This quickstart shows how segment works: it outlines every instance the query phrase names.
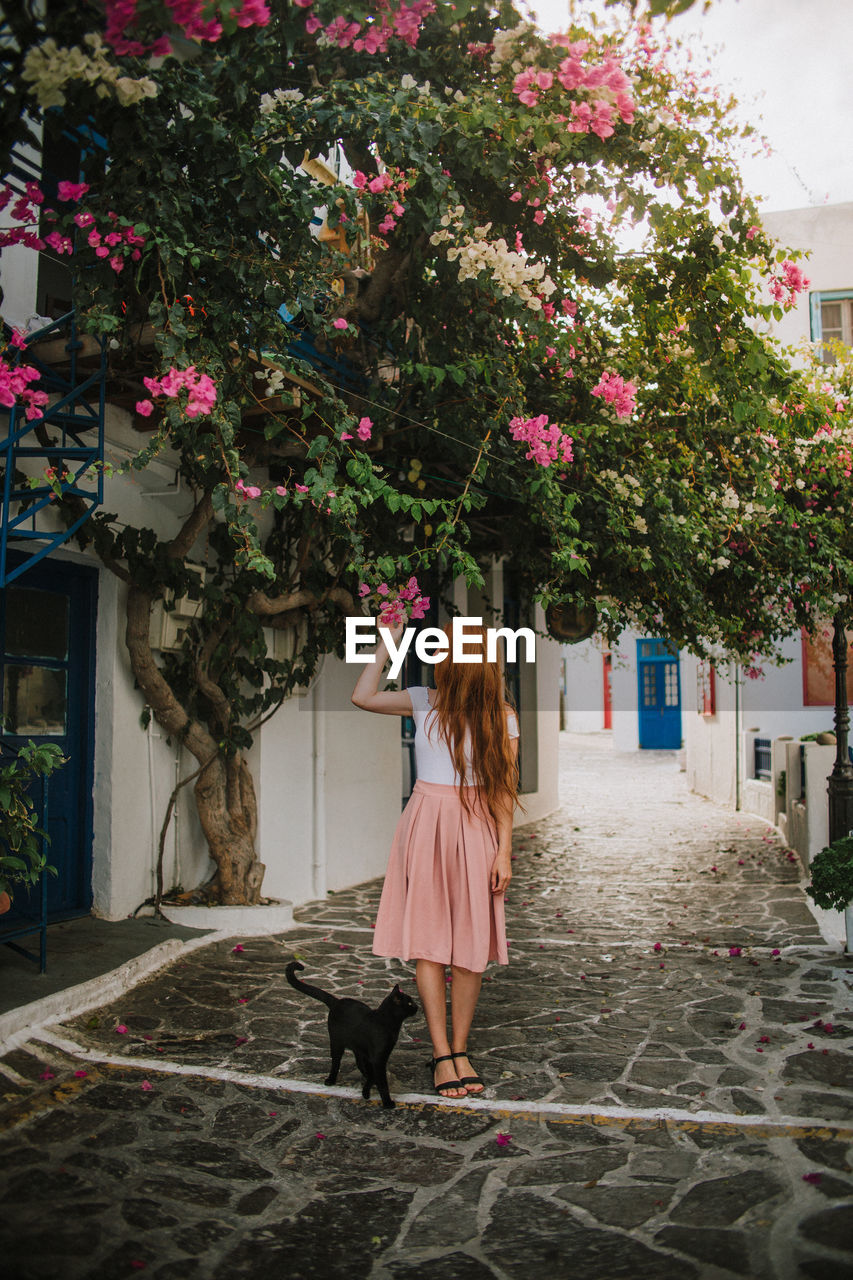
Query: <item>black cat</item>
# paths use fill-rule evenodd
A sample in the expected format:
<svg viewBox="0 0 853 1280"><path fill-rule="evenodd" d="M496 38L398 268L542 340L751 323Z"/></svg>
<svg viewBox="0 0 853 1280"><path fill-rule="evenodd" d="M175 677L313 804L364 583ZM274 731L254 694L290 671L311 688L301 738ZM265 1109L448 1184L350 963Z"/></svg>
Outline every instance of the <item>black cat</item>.
<svg viewBox="0 0 853 1280"><path fill-rule="evenodd" d="M325 1082L328 1086L336 1083L342 1058L346 1048L352 1051L363 1077L362 1096L368 1100L373 1083L378 1088L384 1107L393 1108L395 1104L390 1096L386 1072L387 1062L398 1038L403 1021L418 1012L418 1005L396 985L376 1010L353 998L338 998L295 977L295 972L305 969L301 963L294 961L286 965L286 978L293 987L326 1004L329 1008L328 1023L331 1057L331 1071Z"/></svg>

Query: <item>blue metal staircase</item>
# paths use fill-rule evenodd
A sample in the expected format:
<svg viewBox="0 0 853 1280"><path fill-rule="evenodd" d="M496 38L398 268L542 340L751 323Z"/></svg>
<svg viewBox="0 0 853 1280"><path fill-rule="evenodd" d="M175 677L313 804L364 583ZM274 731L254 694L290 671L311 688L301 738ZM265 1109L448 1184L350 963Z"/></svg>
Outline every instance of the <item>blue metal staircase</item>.
<svg viewBox="0 0 853 1280"><path fill-rule="evenodd" d="M26 350L16 352L16 361L36 367L42 375L37 387L52 396L39 421L27 421L23 407L0 408L0 433L7 418L5 436L0 436L0 477L2 481L2 509L0 513L0 590L68 540L103 502L104 419L106 374L106 339L79 336L73 311L28 336ZM54 483L60 492L77 498L84 507L68 526L58 527L53 511L57 496ZM10 563L9 549L21 551L27 558ZM44 472L52 468L57 480L52 484ZM31 488L27 478L34 477L38 482Z"/></svg>

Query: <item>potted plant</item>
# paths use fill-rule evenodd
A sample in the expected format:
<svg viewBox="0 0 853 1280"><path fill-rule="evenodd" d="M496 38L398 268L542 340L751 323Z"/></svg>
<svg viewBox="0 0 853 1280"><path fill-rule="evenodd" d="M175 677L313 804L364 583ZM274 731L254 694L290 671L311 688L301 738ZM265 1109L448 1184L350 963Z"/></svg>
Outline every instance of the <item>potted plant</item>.
<svg viewBox="0 0 853 1280"><path fill-rule="evenodd" d="M853 835L839 839L821 850L814 858L810 867L813 882L807 888L807 892L819 907L844 911L848 951L853 950L853 866Z"/></svg>
<svg viewBox="0 0 853 1280"><path fill-rule="evenodd" d="M47 777L66 762L57 744L37 744L28 740L22 747L0 757L0 914L7 912L11 906L15 886L35 886L43 872L56 873L56 869L47 863L43 846L50 838L37 824L36 804L28 790L34 780Z"/></svg>

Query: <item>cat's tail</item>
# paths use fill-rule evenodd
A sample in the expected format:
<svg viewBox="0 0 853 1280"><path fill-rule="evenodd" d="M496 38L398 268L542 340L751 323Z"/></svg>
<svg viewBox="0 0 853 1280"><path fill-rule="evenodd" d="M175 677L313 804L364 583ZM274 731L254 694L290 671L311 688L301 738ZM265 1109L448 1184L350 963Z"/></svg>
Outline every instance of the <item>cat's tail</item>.
<svg viewBox="0 0 853 1280"><path fill-rule="evenodd" d="M303 982L295 976L296 971L304 971L304 966L297 961L292 961L286 966L285 975L288 982L296 989L324 1003L331 1009L338 1003L338 998L316 987Z"/></svg>

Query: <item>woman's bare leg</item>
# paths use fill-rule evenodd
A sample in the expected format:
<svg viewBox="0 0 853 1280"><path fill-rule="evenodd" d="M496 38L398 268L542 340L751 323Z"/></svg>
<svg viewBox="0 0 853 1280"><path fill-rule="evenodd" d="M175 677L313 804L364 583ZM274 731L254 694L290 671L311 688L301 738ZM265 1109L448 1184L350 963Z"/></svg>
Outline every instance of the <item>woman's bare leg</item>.
<svg viewBox="0 0 853 1280"><path fill-rule="evenodd" d="M434 1059L450 1054L450 1045L447 1034L447 1013L445 965L419 958L416 965L416 980L431 1038ZM434 1082L439 1087L443 1082L457 1079L459 1074L453 1061L441 1062L436 1068ZM461 1087L449 1089L444 1097L464 1097L467 1091Z"/></svg>
<svg viewBox="0 0 853 1280"><path fill-rule="evenodd" d="M482 974L454 966L452 970L451 1003L451 1047L453 1052L459 1053L467 1048L469 1034L477 1004L482 982ZM475 1075L467 1057L458 1057L454 1059L458 1078ZM482 1088L476 1086L466 1091L473 1093L482 1092Z"/></svg>

